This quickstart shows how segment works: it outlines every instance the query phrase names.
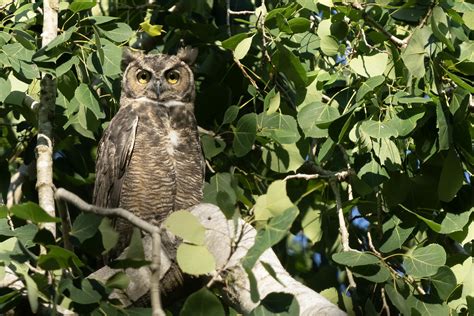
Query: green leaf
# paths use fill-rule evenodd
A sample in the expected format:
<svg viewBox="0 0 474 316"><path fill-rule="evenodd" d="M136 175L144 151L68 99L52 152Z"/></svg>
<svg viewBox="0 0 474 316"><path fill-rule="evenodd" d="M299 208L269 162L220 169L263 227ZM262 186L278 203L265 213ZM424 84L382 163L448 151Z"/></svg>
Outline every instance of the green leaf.
<svg viewBox="0 0 474 316"><path fill-rule="evenodd" d="M222 124L227 124L231 123L237 118L239 111L239 107L234 105L227 108L227 109L224 115L223 121Z"/></svg>
<svg viewBox="0 0 474 316"><path fill-rule="evenodd" d="M69 6L69 10L70 10L75 13L93 8L97 3L96 1L92 0L74 0Z"/></svg>
<svg viewBox="0 0 474 316"><path fill-rule="evenodd" d="M37 285L33 279L27 274L24 274L23 276L26 282L27 293L29 305L31 310L33 314L37 314L36 313L38 309L38 289Z"/></svg>
<svg viewBox="0 0 474 316"><path fill-rule="evenodd" d="M49 43L45 47L41 49L47 52L52 50L54 48L68 41L75 32L77 32L78 28L76 26L72 26L57 36ZM39 53L35 55L41 55Z"/></svg>
<svg viewBox="0 0 474 316"><path fill-rule="evenodd" d="M38 266L45 270L51 270L66 269L74 267L80 267L84 265L76 255L72 252L63 248L57 246L51 245L47 245L46 247L48 250L47 254L43 254L39 256L38 261Z"/></svg>
<svg viewBox="0 0 474 316"><path fill-rule="evenodd" d="M321 210L317 210L309 209L304 216L301 223L304 235L314 244L319 241L320 241L323 235L322 222L322 214Z"/></svg>
<svg viewBox="0 0 474 316"><path fill-rule="evenodd" d="M260 130L258 134L261 136L268 137L281 144L292 144L297 142L300 138L297 126L296 120L291 116L278 113L275 113L267 115L264 113L260 113L257 118L257 125L259 130Z"/></svg>
<svg viewBox="0 0 474 316"><path fill-rule="evenodd" d="M202 146L206 159L210 159L216 156L224 151L226 145L224 141L220 138L215 137L208 135L204 134L202 135L201 136L201 142Z"/></svg>
<svg viewBox="0 0 474 316"><path fill-rule="evenodd" d="M99 226L102 220L102 217L95 214L87 213L81 213L75 220L72 228L70 234L78 239L81 244L86 240L94 236L98 231Z"/></svg>
<svg viewBox="0 0 474 316"><path fill-rule="evenodd" d="M413 252L407 253L404 257L404 266L407 273L408 274L416 278L421 278L431 276L437 273L438 269L445 264L446 260L446 253L443 248L443 247L437 244L430 244L429 246L416 248Z"/></svg>
<svg viewBox="0 0 474 316"><path fill-rule="evenodd" d="M140 22L140 26L144 32L153 37L155 37L161 35L162 31L162 25L152 25L149 20L147 20L141 23Z"/></svg>
<svg viewBox="0 0 474 316"><path fill-rule="evenodd" d="M449 234L455 232L462 231L469 221L472 212L472 208L471 210L461 213L462 214L447 213L441 223L441 228L439 232L441 234Z"/></svg>
<svg viewBox="0 0 474 316"><path fill-rule="evenodd" d="M448 202L452 200L456 195L459 190L462 186L464 177L462 165L453 147L448 152L447 156L444 160L438 185L438 196L441 201Z"/></svg>
<svg viewBox="0 0 474 316"><path fill-rule="evenodd" d="M364 82L362 82L361 86L357 92L356 97L356 101L360 101L366 94L370 92L375 93L374 89L380 85L385 81L385 77L383 76L376 76L371 78L370 78Z"/></svg>
<svg viewBox="0 0 474 316"><path fill-rule="evenodd" d="M293 34L294 33L302 33L308 31L310 27L311 22L307 19L302 17L296 17L288 21L288 24Z"/></svg>
<svg viewBox="0 0 474 316"><path fill-rule="evenodd" d="M125 272L119 271L112 276L108 279L105 285L108 287L112 288L125 290L128 286L130 282L129 278Z"/></svg>
<svg viewBox="0 0 474 316"><path fill-rule="evenodd" d="M94 95L86 84L82 83L76 88L73 100L71 102L71 107L77 108L85 115L85 110L80 109L90 109L97 119L105 118L105 114L102 111L96 97ZM82 122L81 126L87 127L87 122Z"/></svg>
<svg viewBox="0 0 474 316"><path fill-rule="evenodd" d="M222 316L226 315L223 307L219 299L210 291L205 287L190 295L186 300L180 312L179 316L206 316L210 315L217 316Z"/></svg>
<svg viewBox="0 0 474 316"><path fill-rule="evenodd" d="M253 36L252 36L242 40L236 47L234 51L234 58L238 60L239 60L245 57L247 54L251 46L253 38Z"/></svg>
<svg viewBox="0 0 474 316"><path fill-rule="evenodd" d="M291 201L288 197L286 191L286 181L281 180L277 180L270 184L268 188L267 193L258 197L254 206L255 220L267 220L270 218L282 215L287 209L294 207L293 203Z"/></svg>
<svg viewBox="0 0 474 316"><path fill-rule="evenodd" d="M417 213L412 211L404 206L400 204L400 207L414 215L427 224L429 228L436 232L440 232L441 228L441 225L420 215Z"/></svg>
<svg viewBox="0 0 474 316"><path fill-rule="evenodd" d="M25 202L27 203L19 204L15 205L10 208L10 212L17 217L22 219L29 220L35 223L50 222L60 222L60 218L52 217L47 213L38 205L32 202Z"/></svg>
<svg viewBox="0 0 474 316"><path fill-rule="evenodd" d="M136 227L134 227L129 246L126 255L126 259L131 259L135 261L137 261L144 260L145 256L142 238L141 237L141 230Z"/></svg>
<svg viewBox="0 0 474 316"><path fill-rule="evenodd" d="M4 78L0 78L0 102L2 102L3 103L11 91L11 85L9 80L5 80Z"/></svg>
<svg viewBox="0 0 474 316"><path fill-rule="evenodd" d="M194 275L201 275L206 274L215 270L215 260L213 256L205 246L199 245L193 245L182 243L177 250L177 261L182 271L189 274Z"/></svg>
<svg viewBox="0 0 474 316"><path fill-rule="evenodd" d="M391 275L389 269L385 265L381 264L370 264L358 266L351 268L351 270L355 276L360 277L375 283L381 283L385 282L389 279Z"/></svg>
<svg viewBox="0 0 474 316"><path fill-rule="evenodd" d="M237 157L241 157L247 154L251 149L254 143L256 137L257 127L257 117L255 113L248 113L240 118L234 131L233 149Z"/></svg>
<svg viewBox="0 0 474 316"><path fill-rule="evenodd" d="M276 92L273 88L266 96L264 102L264 108L267 114L271 114L276 112L279 108L280 104L280 92Z"/></svg>
<svg viewBox="0 0 474 316"><path fill-rule="evenodd" d="M436 5L433 9L431 16L431 28L433 32L437 39L444 43L449 49L449 50L454 51L453 45L450 39L450 34L448 25L449 25L446 14L442 8Z"/></svg>
<svg viewBox="0 0 474 316"><path fill-rule="evenodd" d="M387 232L384 236L388 236L385 241L380 247L379 250L384 253L388 253L397 249L401 249L404 243L409 237L413 231L415 227L410 227L404 228L398 225L396 225L393 229Z"/></svg>
<svg viewBox="0 0 474 316"><path fill-rule="evenodd" d="M430 278L431 281L434 286L435 287L440 298L444 301L448 299L456 287L457 283L456 277L450 268L446 266L442 266L435 275Z"/></svg>
<svg viewBox="0 0 474 316"><path fill-rule="evenodd" d="M358 175L362 180L372 187L377 187L390 177L389 176L385 169L374 159L372 159L367 163L359 170Z"/></svg>
<svg viewBox="0 0 474 316"><path fill-rule="evenodd" d="M120 43L126 41L130 40L129 39L133 34L133 30L125 23L112 23L108 24L103 24L98 26L98 27L103 35L109 39L115 42Z"/></svg>
<svg viewBox="0 0 474 316"><path fill-rule="evenodd" d="M410 313L408 312L409 308L406 304L406 299L394 288L392 284L387 283L384 288L389 298L392 303L402 314L403 315L409 315Z"/></svg>
<svg viewBox="0 0 474 316"><path fill-rule="evenodd" d="M209 183L205 183L203 191L204 198L202 202L211 203L218 206L223 211L227 218L232 218L235 212L235 203L237 202L237 198L232 181L232 175L229 173L218 173L210 179Z"/></svg>
<svg viewBox="0 0 474 316"><path fill-rule="evenodd" d="M119 234L114 230L110 219L104 217L101 222L99 229L102 239L102 243L104 247L104 252L107 252L113 248L117 243L119 238Z"/></svg>
<svg viewBox="0 0 474 316"><path fill-rule="evenodd" d="M253 309L249 316L265 316L276 315L287 316L298 315L300 314L300 310L298 302L293 294L278 292L268 294L261 302L260 305Z"/></svg>
<svg viewBox="0 0 474 316"><path fill-rule="evenodd" d="M299 110L297 117L298 122L304 133L306 137L317 137L320 128L327 128L331 122L335 120L340 117L339 111L334 107L324 104L321 102L313 102L306 105Z"/></svg>
<svg viewBox="0 0 474 316"><path fill-rule="evenodd" d="M287 144L269 143L261 148L262 152L262 158L266 165L272 170L279 173L286 173L290 171L296 171L300 166L304 164L305 160L296 144Z"/></svg>
<svg viewBox="0 0 474 316"><path fill-rule="evenodd" d="M170 215L168 217L163 224L165 228L174 234L182 238L187 242L192 243L196 245L203 245L205 237L205 229L202 225L194 215L187 211L182 210L174 212Z"/></svg>
<svg viewBox="0 0 474 316"><path fill-rule="evenodd" d="M288 230L297 216L299 211L296 207L290 207L280 215L272 218L270 220L264 227L257 232L254 245L249 249L246 255L242 260L243 267L247 270L252 269L260 256L269 248L279 242L282 238L288 234Z"/></svg>
<svg viewBox="0 0 474 316"><path fill-rule="evenodd" d="M360 266L379 263L380 260L375 256L371 254L357 251L347 251L343 252L332 254L332 259L337 263L351 267Z"/></svg>
<svg viewBox="0 0 474 316"><path fill-rule="evenodd" d="M422 78L425 74L425 70L426 68L424 63L425 51L425 46L428 42L428 39L432 34L427 26L422 28L416 28L407 46L403 52L401 57L406 67L413 76L417 78Z"/></svg>
<svg viewBox="0 0 474 316"><path fill-rule="evenodd" d="M299 59L289 50L285 46L281 44L277 44L277 53L274 54L272 60L276 67L280 71L290 80L294 82L297 87L305 87L307 82L307 77L306 72Z"/></svg>
<svg viewBox="0 0 474 316"><path fill-rule="evenodd" d="M71 280L67 287L69 293L69 297L72 301L80 304L84 304L84 305L97 303L101 300L102 296L98 291L94 289L93 285L91 283L95 281L87 279L83 279L81 283L81 288L78 288L73 285L71 279L67 280Z"/></svg>
<svg viewBox="0 0 474 316"><path fill-rule="evenodd" d="M462 17L465 24L469 29L474 30L474 12L472 11L467 11L469 12L464 12Z"/></svg>
<svg viewBox="0 0 474 316"><path fill-rule="evenodd" d="M245 33L239 33L225 40L221 43L222 47L226 49L232 50L234 51L239 43L243 40L248 37L249 34Z"/></svg>
<svg viewBox="0 0 474 316"><path fill-rule="evenodd" d="M393 136L397 136L397 132L395 129L385 122L378 121L372 120L365 120L367 121L363 121L360 125L360 128L363 132L369 136L377 139L384 138L389 138Z"/></svg>
<svg viewBox="0 0 474 316"><path fill-rule="evenodd" d="M7 44L0 48L5 52L5 54L13 59L13 56L16 60L31 61L33 56L34 52L33 50L29 50L19 43L14 43L12 44Z"/></svg>
<svg viewBox="0 0 474 316"><path fill-rule="evenodd" d="M380 53L370 56L359 56L356 58L352 59L349 63L350 68L358 74L364 77L373 77L382 75L384 72L388 62L388 55L385 53Z"/></svg>
<svg viewBox="0 0 474 316"><path fill-rule="evenodd" d="M326 35L321 37L320 42L320 46L323 53L327 56L336 56L339 50L339 45L337 41L334 37L329 35Z"/></svg>
<svg viewBox="0 0 474 316"><path fill-rule="evenodd" d="M412 295L410 295L407 300L405 304L412 310L416 310L420 315L449 315L449 308L445 303L441 304L434 304L428 303L419 299Z"/></svg>
<svg viewBox="0 0 474 316"><path fill-rule="evenodd" d="M74 66L79 64L80 60L77 56L72 56L69 60L57 66L56 71L56 76L59 77L68 72Z"/></svg>
<svg viewBox="0 0 474 316"><path fill-rule="evenodd" d="M122 73L120 66L122 58L122 49L115 45L109 42L102 47L104 58L102 66L103 74L107 76L112 76L117 75Z"/></svg>

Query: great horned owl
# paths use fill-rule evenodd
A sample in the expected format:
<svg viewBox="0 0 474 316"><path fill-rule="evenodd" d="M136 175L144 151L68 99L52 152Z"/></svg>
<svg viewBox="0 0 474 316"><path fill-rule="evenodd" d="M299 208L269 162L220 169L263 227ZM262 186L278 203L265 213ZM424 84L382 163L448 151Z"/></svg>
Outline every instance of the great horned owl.
<svg viewBox="0 0 474 316"><path fill-rule="evenodd" d="M129 210L141 218L157 226L173 211L189 208L201 201L204 173L202 153L194 113L195 85L192 71L188 65L195 61L196 54L194 50L187 48L180 50L176 56L163 54L149 55L125 49L122 64L124 71L119 111L110 122L99 144L96 166L96 176L93 200L96 205L109 208L120 207ZM121 235L118 248L123 249L130 238L132 227L120 218L116 223L116 228Z"/></svg>

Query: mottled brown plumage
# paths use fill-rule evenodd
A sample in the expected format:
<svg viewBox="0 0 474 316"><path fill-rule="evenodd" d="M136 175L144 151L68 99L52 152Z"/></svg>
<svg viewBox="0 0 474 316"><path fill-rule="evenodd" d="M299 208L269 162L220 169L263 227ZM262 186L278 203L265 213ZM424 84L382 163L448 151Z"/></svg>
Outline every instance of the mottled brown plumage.
<svg viewBox="0 0 474 316"><path fill-rule="evenodd" d="M171 212L187 208L200 202L202 198L203 172L203 158L197 128L197 124L193 113L195 93L193 74L186 62L192 62L196 55L190 50L181 50L177 56L163 55L145 55L127 50L124 54L124 74L119 111L111 121L99 144L96 168L96 177L93 200L96 205L103 207L121 207L129 210L139 217L156 225L160 224ZM128 223L118 219L116 227L122 237L118 247L123 248L129 239L132 228Z"/></svg>

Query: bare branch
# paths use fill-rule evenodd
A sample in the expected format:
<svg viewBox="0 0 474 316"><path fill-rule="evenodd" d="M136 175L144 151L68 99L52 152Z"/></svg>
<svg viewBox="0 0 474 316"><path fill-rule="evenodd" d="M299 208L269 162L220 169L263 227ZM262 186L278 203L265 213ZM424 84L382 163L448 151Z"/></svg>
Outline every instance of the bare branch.
<svg viewBox="0 0 474 316"><path fill-rule="evenodd" d="M247 72L244 67L240 62L238 59L234 58L234 61L241 70L243 74L257 90L259 89L258 86L255 81Z"/></svg>
<svg viewBox="0 0 474 316"><path fill-rule="evenodd" d="M53 152L52 129L52 123L51 121L54 116L55 103L56 99L56 82L49 74L45 74L41 81L41 103L38 114L38 134L37 145L35 149L37 160L37 181L36 186L38 193L39 204L50 216L55 216L55 211L53 185L53 163L52 156ZM42 47L47 45L57 36L58 22L58 15L59 5L58 0L49 0L43 2L43 10L44 16L43 20ZM47 223L43 226L56 237L56 227L55 223Z"/></svg>
<svg viewBox="0 0 474 316"><path fill-rule="evenodd" d="M342 207L342 203L339 189L338 184L334 178L329 181L336 200L336 206L339 223L339 229L340 231L343 250L345 252L351 250L349 243L349 233L347 229ZM356 288L357 286L353 278L352 272L347 268L346 270L349 282L349 288Z"/></svg>
<svg viewBox="0 0 474 316"><path fill-rule="evenodd" d="M251 15L255 14L255 11L249 10L238 11L234 11L230 9L228 9L227 12L232 15Z"/></svg>

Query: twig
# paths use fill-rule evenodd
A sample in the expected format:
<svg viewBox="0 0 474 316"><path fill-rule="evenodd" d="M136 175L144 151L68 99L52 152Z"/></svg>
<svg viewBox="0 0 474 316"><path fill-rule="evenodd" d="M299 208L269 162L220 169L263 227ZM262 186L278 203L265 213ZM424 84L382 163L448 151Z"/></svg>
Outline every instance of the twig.
<svg viewBox="0 0 474 316"><path fill-rule="evenodd" d="M7 7L14 3L14 1L10 1L10 2L4 4L0 6L0 10L3 10Z"/></svg>
<svg viewBox="0 0 474 316"><path fill-rule="evenodd" d="M367 14L362 6L358 1L355 1L351 3L353 8L354 8L362 12L362 15L365 20L371 24L378 30L388 37L390 41L399 47L402 48L406 47L408 40L406 39L400 39L389 32L381 25L376 21L368 14Z"/></svg>
<svg viewBox="0 0 474 316"><path fill-rule="evenodd" d="M377 251L373 244L372 237L370 231L367 232L368 242L369 247L377 256L382 257L380 253L380 252Z"/></svg>
<svg viewBox="0 0 474 316"><path fill-rule="evenodd" d="M308 180L320 178L334 178L338 180L339 181L344 181L354 172L351 170L344 170L336 172L329 171L321 168L317 166L314 166L316 169L314 174L302 174L300 173L292 175L289 175L283 179L286 181L292 179L301 179Z"/></svg>
<svg viewBox="0 0 474 316"><path fill-rule="evenodd" d="M16 173L12 175L10 179L10 183L7 194L7 201L6 206L9 208L15 204L19 203L22 196L22 186L26 178L28 178L33 170L33 164L27 165L22 164Z"/></svg>
<svg viewBox="0 0 474 316"><path fill-rule="evenodd" d="M119 217L129 222L140 229L152 235L153 241L153 248L152 263L150 267L152 274L151 287L150 291L152 306L152 313L154 316L165 315L162 309L160 298L159 280L161 245L161 239L160 237L161 231L160 227L155 226L136 216L127 210L120 208L103 208L89 204L73 193L62 188L58 188L55 193L55 198L58 200L62 200L72 204L79 209L83 211L93 213L104 216L108 216Z"/></svg>
<svg viewBox="0 0 474 316"><path fill-rule="evenodd" d="M385 310L386 314L386 316L390 316L390 309L387 302L385 292L385 290L382 286L381 291L381 295L383 306L382 305L382 310Z"/></svg>
<svg viewBox="0 0 474 316"><path fill-rule="evenodd" d="M342 203L339 189L338 184L334 178L329 181L336 200L336 206L339 223L339 228L341 236L342 247L344 252L351 250L349 243L349 233L347 229L342 207ZM346 270L349 283L349 289L358 287L355 282L351 271L346 267Z"/></svg>
<svg viewBox="0 0 474 316"><path fill-rule="evenodd" d="M230 9L227 9L228 14L235 15L251 15L255 14L255 11L250 10L234 11Z"/></svg>
<svg viewBox="0 0 474 316"><path fill-rule="evenodd" d="M64 248L68 250L73 251L73 248L69 237L72 225L71 226L71 222L67 205L64 201L65 200L57 199L56 197L57 207L60 215L61 221L62 239L63 237Z"/></svg>
<svg viewBox="0 0 474 316"><path fill-rule="evenodd" d="M238 59L234 58L234 61L241 70L243 74L257 90L259 89L254 79L251 77L250 76L245 69Z"/></svg>

